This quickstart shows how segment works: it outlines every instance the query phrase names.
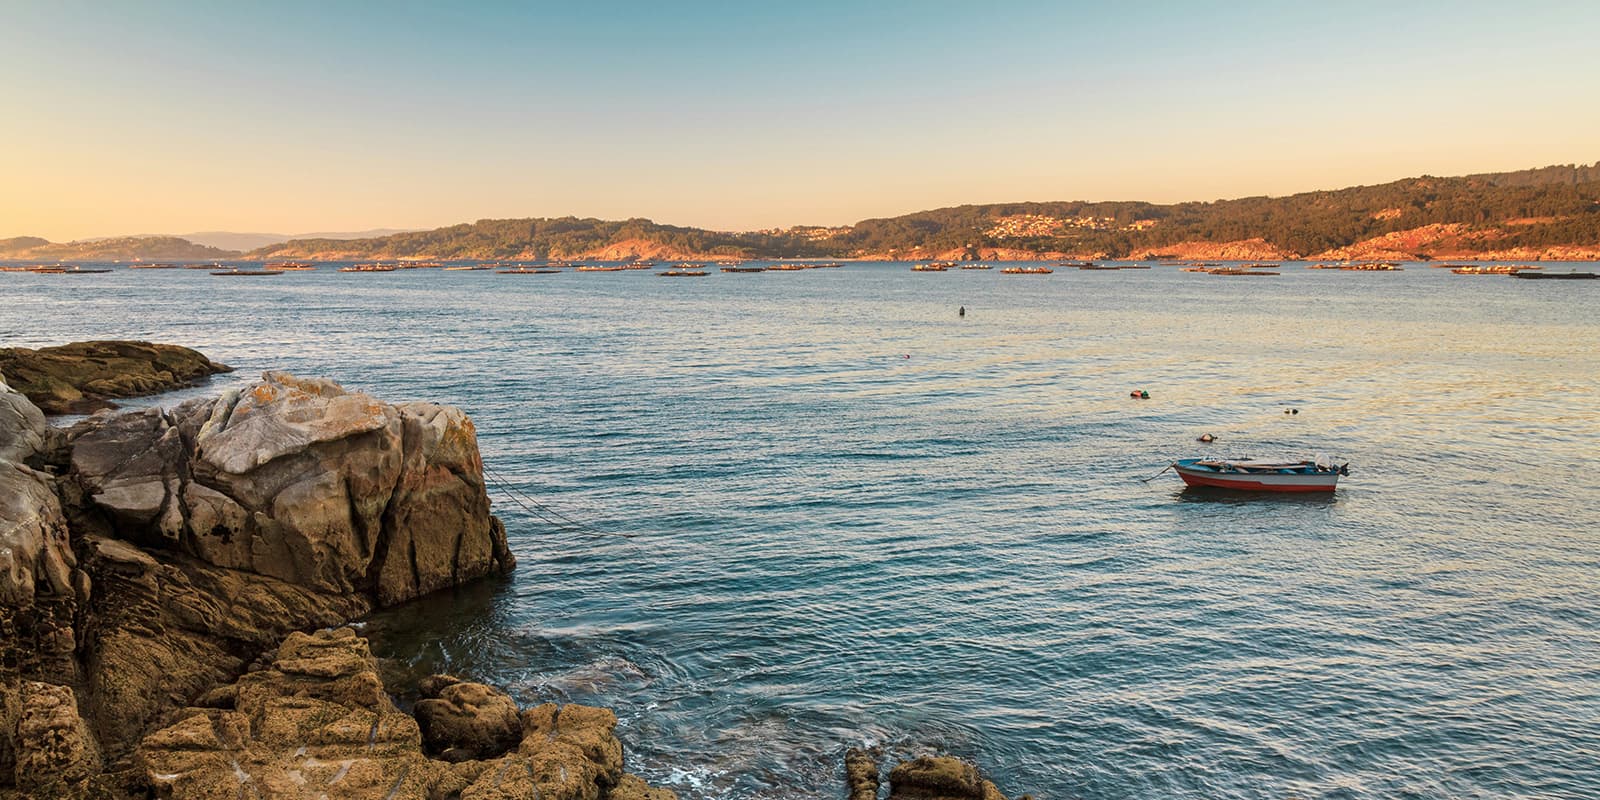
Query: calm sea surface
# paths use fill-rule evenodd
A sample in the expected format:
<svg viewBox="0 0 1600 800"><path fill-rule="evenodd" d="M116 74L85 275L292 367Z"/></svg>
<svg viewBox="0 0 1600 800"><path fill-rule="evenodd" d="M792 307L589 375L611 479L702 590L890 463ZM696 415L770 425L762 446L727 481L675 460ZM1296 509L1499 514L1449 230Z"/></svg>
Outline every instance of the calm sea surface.
<svg viewBox="0 0 1600 800"><path fill-rule="evenodd" d="M1300 270L1251 281L1157 269L1007 277L996 270L911 274L905 265L851 264L842 269L660 280L645 272L508 276L487 272L306 273L237 281L181 269L84 276L0 274L0 345L30 347L98 337L185 343L240 369L204 392L274 369L328 377L388 400L427 399L462 406L477 420L486 464L500 483L583 525L559 529L490 486L520 563L514 579L440 596L375 619L367 627L399 676L446 670L504 686L522 702L584 702L616 709L630 769L693 798L838 797L846 746L880 744L891 757L940 750L976 759L1007 793L1053 798L1597 798L1600 786L1600 283L1456 276L1415 264L1396 274ZM1352 466L1333 498L1241 498L1186 492L1171 473L1140 483L1174 458L1199 454L1327 454Z"/></svg>

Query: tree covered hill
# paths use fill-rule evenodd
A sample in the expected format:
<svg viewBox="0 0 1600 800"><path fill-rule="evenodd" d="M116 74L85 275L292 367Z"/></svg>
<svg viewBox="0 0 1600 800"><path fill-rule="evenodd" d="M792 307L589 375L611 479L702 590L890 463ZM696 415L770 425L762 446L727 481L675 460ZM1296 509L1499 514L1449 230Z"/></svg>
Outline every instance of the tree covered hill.
<svg viewBox="0 0 1600 800"><path fill-rule="evenodd" d="M841 229L799 228L758 232L722 232L659 224L646 219L611 221L588 218L498 219L362 240L297 240L255 251L257 257L390 258L524 258L863 257L948 258L1067 253L1111 257L1183 251L1200 243L1250 242L1265 257L1352 257L1367 250L1386 257L1514 254L1513 258L1562 257L1563 249L1600 253L1600 162L1595 163L1448 178L1425 176L1384 184L1291 195L1163 205L1143 202L1045 202L968 205L863 221Z"/></svg>
<svg viewBox="0 0 1600 800"><path fill-rule="evenodd" d="M53 243L42 238L25 236L0 240L0 259L48 262L83 260L87 261L136 260L155 261L212 260L236 257L238 252L197 244L181 238L168 236L122 237L61 243Z"/></svg>
<svg viewBox="0 0 1600 800"><path fill-rule="evenodd" d="M609 220L578 218L485 219L474 223L360 239L297 239L251 251L250 258L375 259L689 259L727 257L754 258L1021 258L1075 255L1088 257L1323 258L1415 258L1600 259L1600 164L1595 163L1453 177L1422 176L1383 184L1291 195L1170 204L1139 202L1043 202L967 205L872 219L839 228L802 227L752 232L723 232L660 224L647 219ZM173 237L134 237L55 244L33 236L0 240L0 260L211 260L238 255Z"/></svg>

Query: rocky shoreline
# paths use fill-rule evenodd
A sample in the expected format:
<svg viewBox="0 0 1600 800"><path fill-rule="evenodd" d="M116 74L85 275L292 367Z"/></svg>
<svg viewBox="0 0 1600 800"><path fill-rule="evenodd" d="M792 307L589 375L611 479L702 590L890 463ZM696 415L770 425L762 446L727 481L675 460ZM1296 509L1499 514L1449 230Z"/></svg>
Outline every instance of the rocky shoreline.
<svg viewBox="0 0 1600 800"><path fill-rule="evenodd" d="M0 348L0 371L12 388L25 395L46 414L84 414L115 407L112 399L155 394L186 386L213 375L232 371L231 366L211 361L199 352L180 346L129 341L91 341L38 349Z"/></svg>
<svg viewBox="0 0 1600 800"><path fill-rule="evenodd" d="M0 377L0 798L305 798L664 800L674 795L625 772L615 716L605 709L547 704L525 709L493 687L441 675L423 679L412 715L398 710L365 640L345 624L436 591L511 572L514 562L501 522L491 514L474 425L459 409L427 403L389 404L330 382L270 371L244 388L167 407L94 415L64 430L49 425L41 409ZM1002 795L964 762L940 757L906 762L890 772L890 797L993 799ZM852 797L876 797L881 774L875 756L852 751L846 767ZM92 349L167 359L170 346L101 342Z"/></svg>

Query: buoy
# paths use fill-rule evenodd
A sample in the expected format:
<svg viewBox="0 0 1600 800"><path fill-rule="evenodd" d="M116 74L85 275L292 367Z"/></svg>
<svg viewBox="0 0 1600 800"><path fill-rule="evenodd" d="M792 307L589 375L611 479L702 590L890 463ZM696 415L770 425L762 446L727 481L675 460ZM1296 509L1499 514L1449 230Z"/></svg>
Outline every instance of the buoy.
<svg viewBox="0 0 1600 800"><path fill-rule="evenodd" d="M1138 399L1149 399L1150 397L1149 393L1144 390L1135 390L1130 393L1130 397Z"/></svg>
<svg viewBox="0 0 1600 800"><path fill-rule="evenodd" d="M905 359L909 359L910 357L909 353L902 356Z"/></svg>
<svg viewBox="0 0 1600 800"><path fill-rule="evenodd" d="M1208 443L1215 441L1216 437L1212 434L1206 433L1197 438L1199 442Z"/></svg>
<svg viewBox="0 0 1600 800"><path fill-rule="evenodd" d="M1297 409L1285 409L1284 412L1286 414L1292 414L1296 415L1299 413Z"/></svg>

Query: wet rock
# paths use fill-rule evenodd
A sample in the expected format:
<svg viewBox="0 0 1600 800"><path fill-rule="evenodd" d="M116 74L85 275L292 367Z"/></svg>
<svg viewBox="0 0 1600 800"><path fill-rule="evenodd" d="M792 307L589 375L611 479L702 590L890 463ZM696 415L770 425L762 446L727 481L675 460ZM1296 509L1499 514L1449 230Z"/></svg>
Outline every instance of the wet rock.
<svg viewBox="0 0 1600 800"><path fill-rule="evenodd" d="M484 684L457 681L440 686L442 675L420 687L425 698L415 705L414 713L421 729L424 743L428 751L447 761L478 760L497 757L516 747L522 739L522 724L516 704L508 695Z"/></svg>
<svg viewBox="0 0 1600 800"><path fill-rule="evenodd" d="M70 431L72 476L121 537L148 546L176 550L218 567L248 571L333 594L366 594L383 607L483 576L508 572L513 562L500 523L491 516L473 424L460 410L426 403L386 404L326 381L269 371L260 382L213 400L192 401L166 411L156 409L85 420Z"/></svg>
<svg viewBox="0 0 1600 800"><path fill-rule="evenodd" d="M897 764L890 772L890 800L1005 800L993 783L981 778L975 766L960 759L947 756L919 758Z"/></svg>
<svg viewBox="0 0 1600 800"><path fill-rule="evenodd" d="M616 786L609 793L608 800L676 800L676 795L672 791L661 788L651 787L638 777L631 774L624 774Z"/></svg>
<svg viewBox="0 0 1600 800"><path fill-rule="evenodd" d="M849 800L876 800L880 784L880 768L877 754L869 750L858 748L851 748L846 752L845 763L847 790Z"/></svg>
<svg viewBox="0 0 1600 800"><path fill-rule="evenodd" d="M197 351L172 345L130 341L91 341L38 349L0 348L0 370L15 389L26 395L46 414L86 413L115 406L109 399L154 394L185 386L216 373L232 371L229 366L211 361Z"/></svg>

